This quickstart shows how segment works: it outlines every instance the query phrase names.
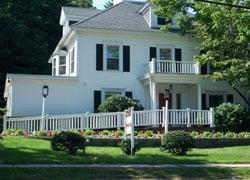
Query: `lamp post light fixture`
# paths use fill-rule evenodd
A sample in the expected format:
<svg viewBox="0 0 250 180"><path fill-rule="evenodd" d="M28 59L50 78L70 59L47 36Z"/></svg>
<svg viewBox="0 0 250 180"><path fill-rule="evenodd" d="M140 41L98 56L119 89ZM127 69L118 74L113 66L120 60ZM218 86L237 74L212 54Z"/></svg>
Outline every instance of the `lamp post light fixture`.
<svg viewBox="0 0 250 180"><path fill-rule="evenodd" d="M46 97L48 96L49 92L49 87L46 85L45 84L42 88L42 95L43 99L42 106L42 112L41 125L40 129L43 130L44 130L45 120L45 105Z"/></svg>

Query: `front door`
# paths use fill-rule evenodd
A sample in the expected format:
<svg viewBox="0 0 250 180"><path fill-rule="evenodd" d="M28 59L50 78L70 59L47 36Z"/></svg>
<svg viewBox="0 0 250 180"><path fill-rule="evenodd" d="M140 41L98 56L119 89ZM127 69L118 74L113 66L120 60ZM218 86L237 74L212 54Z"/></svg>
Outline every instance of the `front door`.
<svg viewBox="0 0 250 180"><path fill-rule="evenodd" d="M159 93L159 109L163 109L161 108L165 106L165 104L166 99L164 97L164 93ZM168 108L171 109L172 109L172 94L169 94L168 104Z"/></svg>

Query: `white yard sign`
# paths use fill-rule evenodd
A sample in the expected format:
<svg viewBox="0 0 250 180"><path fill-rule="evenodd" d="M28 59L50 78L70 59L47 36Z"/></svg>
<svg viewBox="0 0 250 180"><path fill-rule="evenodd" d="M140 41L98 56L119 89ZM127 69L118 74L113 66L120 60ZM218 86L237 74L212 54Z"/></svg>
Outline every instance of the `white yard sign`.
<svg viewBox="0 0 250 180"><path fill-rule="evenodd" d="M133 108L134 107L130 108L123 113L125 113L124 117L125 115L124 119L125 133L125 139L127 139L127 136L130 136L131 142L131 154L132 156L132 152L134 147L134 127L133 112Z"/></svg>

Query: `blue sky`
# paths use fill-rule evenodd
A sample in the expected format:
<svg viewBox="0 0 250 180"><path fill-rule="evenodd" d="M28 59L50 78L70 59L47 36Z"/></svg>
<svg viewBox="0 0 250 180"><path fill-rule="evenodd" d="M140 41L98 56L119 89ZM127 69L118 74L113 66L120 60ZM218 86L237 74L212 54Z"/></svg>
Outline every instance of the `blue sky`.
<svg viewBox="0 0 250 180"><path fill-rule="evenodd" d="M104 8L104 4L110 0L93 0L93 6L97 7L99 9L103 9Z"/></svg>

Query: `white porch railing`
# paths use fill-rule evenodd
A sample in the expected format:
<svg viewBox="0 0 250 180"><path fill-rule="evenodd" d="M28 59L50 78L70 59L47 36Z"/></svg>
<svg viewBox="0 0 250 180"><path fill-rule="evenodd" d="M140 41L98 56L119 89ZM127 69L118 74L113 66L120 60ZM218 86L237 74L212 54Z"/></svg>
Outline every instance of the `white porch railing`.
<svg viewBox="0 0 250 180"><path fill-rule="evenodd" d="M61 115L57 115L49 116L45 117L44 122L44 127L41 126L42 122L42 117L32 117L12 118L8 118L4 119L4 130L9 129L18 129L30 132L41 130L50 131L80 130L91 129L104 129L119 128L124 127L124 112L117 112L113 113L89 113L83 114ZM166 123L170 125L186 125L188 128L192 125L208 125L212 127L214 120L213 109L207 110L192 110L188 109L184 110L176 110L172 109L168 110L165 107L164 110L156 110L134 111L134 122L136 127L141 126L158 126L156 125L164 126Z"/></svg>
<svg viewBox="0 0 250 180"><path fill-rule="evenodd" d="M150 63L149 61L149 72L152 73L159 73L176 74L200 74L200 69L198 64L193 62L185 61L174 61L160 60L156 60L154 57Z"/></svg>

